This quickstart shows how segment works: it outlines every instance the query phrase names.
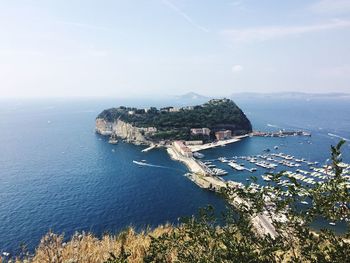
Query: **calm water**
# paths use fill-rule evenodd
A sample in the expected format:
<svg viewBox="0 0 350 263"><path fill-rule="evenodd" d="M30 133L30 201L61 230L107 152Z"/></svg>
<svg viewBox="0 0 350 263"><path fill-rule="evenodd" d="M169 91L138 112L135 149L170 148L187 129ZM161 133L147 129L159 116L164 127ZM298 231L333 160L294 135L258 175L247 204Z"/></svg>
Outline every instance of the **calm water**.
<svg viewBox="0 0 350 263"><path fill-rule="evenodd" d="M102 99L98 101L76 100L22 101L1 101L0 110L0 251L16 252L21 242L28 244L31 249L37 245L41 236L51 229L69 236L76 231L92 231L98 235L108 231L114 233L130 225L140 228L147 225L154 226L168 222L176 223L179 217L194 214L200 208L210 203L220 209L224 209L225 203L217 195L200 189L184 176L186 169L182 164L170 160L165 151L160 149L141 154L142 147L121 143L112 146L103 138L93 132L95 116L105 108L120 105L157 106L170 104L165 102L114 101ZM273 130L277 127L288 128L303 128L313 133L310 143L304 138L251 138L229 146L204 152L207 158L215 158L225 156L259 154L266 148L279 145L282 152L324 163L328 157L330 144L334 144L340 139L330 134L350 139L350 112L348 101L280 101L270 102L236 101L247 114L256 129ZM162 166L140 168L131 161L145 159L149 163ZM232 173L227 178L243 182L246 175ZM349 145L345 145L344 158L349 163Z"/></svg>

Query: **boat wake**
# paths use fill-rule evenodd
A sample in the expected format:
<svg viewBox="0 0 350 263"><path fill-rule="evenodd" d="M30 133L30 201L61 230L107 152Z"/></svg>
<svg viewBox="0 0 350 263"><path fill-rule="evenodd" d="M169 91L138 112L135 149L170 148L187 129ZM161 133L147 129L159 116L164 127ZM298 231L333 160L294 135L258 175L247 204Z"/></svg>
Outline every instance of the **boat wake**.
<svg viewBox="0 0 350 263"><path fill-rule="evenodd" d="M342 139L346 141L350 141L350 139L334 134L330 133L329 133L327 134L331 137L334 137Z"/></svg>
<svg viewBox="0 0 350 263"><path fill-rule="evenodd" d="M144 162L137 161L133 160L133 163L141 166L152 167L156 168L169 169L171 170L184 171L182 170L171 167L159 165L152 164Z"/></svg>

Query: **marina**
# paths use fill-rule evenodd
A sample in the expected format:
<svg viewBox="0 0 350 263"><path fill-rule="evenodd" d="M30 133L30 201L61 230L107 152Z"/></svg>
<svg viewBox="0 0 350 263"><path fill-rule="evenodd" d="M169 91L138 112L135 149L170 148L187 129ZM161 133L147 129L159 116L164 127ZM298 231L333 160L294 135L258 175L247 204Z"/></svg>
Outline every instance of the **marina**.
<svg viewBox="0 0 350 263"><path fill-rule="evenodd" d="M287 187L290 185L290 179L292 178L304 184L313 185L320 183L336 175L333 172L330 165L321 165L316 161L312 161L279 152L280 153L276 153L248 156L243 156L221 157L214 159L203 161L203 165L209 168L214 167L223 167L227 165L232 168L230 174L237 176L242 176L247 181L251 181L247 176L246 172L253 173L261 173L257 175L263 180L260 182L263 186L265 182L271 181L271 176L265 173L271 172L276 173L281 172L283 176L284 180L281 181L281 185ZM342 167L343 171L342 175L348 180L347 185L350 189L350 164L344 163L340 163L340 167ZM287 169L288 167L288 171L284 171Z"/></svg>

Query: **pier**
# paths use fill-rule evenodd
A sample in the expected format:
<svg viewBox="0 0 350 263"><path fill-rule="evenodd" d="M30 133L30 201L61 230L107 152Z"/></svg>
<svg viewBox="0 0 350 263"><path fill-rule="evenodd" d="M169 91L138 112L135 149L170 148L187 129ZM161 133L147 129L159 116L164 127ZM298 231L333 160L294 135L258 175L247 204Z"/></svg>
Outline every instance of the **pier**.
<svg viewBox="0 0 350 263"><path fill-rule="evenodd" d="M222 146L240 141L240 140L249 136L249 134L245 134L247 135L235 136L229 139L224 140L220 140L215 142L199 145L188 145L188 148L190 148L192 152L196 152L204 150Z"/></svg>
<svg viewBox="0 0 350 263"><path fill-rule="evenodd" d="M150 145L148 148L143 149L141 152L147 152L157 147L157 145L155 144Z"/></svg>

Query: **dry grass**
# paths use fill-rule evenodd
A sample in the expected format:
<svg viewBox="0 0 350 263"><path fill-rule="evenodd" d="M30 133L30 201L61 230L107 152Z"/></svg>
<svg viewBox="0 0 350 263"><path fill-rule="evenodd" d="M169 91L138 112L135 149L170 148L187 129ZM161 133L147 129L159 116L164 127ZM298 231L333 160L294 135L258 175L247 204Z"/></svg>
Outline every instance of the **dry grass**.
<svg viewBox="0 0 350 263"><path fill-rule="evenodd" d="M144 231L140 233L136 233L131 227L117 236L106 235L99 239L88 233L78 233L73 236L70 241L64 242L62 235L57 235L53 233L46 234L42 239L32 258L24 260L18 259L14 262L49 263L98 263L106 261L110 257L111 253L119 255L123 243L125 251L131 255L128 258L128 262L134 262L136 263L143 262L143 258L150 245L151 240L150 235L154 237L158 237L163 234L169 232L173 229L171 225L164 225L148 231ZM3 262L0 256L0 263Z"/></svg>

